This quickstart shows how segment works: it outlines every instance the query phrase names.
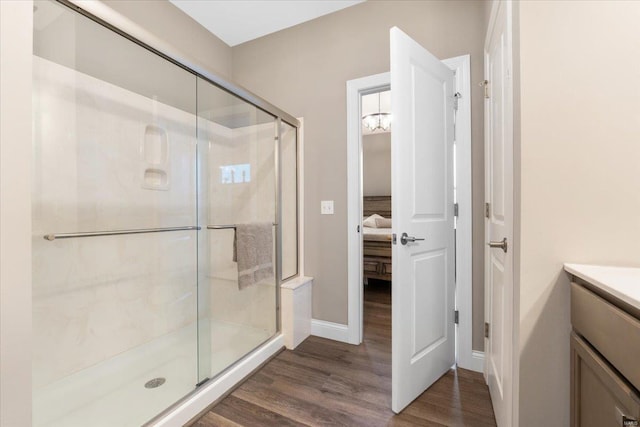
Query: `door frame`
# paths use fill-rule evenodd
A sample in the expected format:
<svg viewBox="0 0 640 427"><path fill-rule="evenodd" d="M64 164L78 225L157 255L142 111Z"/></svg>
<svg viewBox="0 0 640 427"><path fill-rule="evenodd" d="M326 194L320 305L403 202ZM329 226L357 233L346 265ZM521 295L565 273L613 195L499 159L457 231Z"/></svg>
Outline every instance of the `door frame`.
<svg viewBox="0 0 640 427"><path fill-rule="evenodd" d="M459 321L456 340L456 359L459 367L479 372L483 371L484 353L472 350L472 215L471 146L470 55L463 55L441 61L454 70L457 91L461 93L456 116L456 190L459 213L457 220L456 245L456 308L459 312ZM388 72L347 81L347 165L347 205L348 275L348 305L347 342L356 345L362 343L363 337L362 239L362 234L357 231L362 229L362 171L361 96L390 88L390 75Z"/></svg>

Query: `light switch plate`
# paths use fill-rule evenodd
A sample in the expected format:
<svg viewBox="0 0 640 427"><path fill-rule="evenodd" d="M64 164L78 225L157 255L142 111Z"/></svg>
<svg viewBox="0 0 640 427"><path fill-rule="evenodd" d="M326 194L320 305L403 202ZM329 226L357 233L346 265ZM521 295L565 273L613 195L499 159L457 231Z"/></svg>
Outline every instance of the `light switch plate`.
<svg viewBox="0 0 640 427"><path fill-rule="evenodd" d="M333 199L328 201L321 201L321 214L326 215L330 215L334 214L334 203Z"/></svg>

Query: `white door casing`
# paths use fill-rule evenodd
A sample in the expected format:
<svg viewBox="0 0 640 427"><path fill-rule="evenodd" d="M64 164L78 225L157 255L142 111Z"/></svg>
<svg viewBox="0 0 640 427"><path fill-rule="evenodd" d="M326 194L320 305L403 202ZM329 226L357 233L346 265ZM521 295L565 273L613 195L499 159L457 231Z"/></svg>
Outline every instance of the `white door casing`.
<svg viewBox="0 0 640 427"><path fill-rule="evenodd" d="M511 57L510 2L495 2L485 46L485 201L489 203L485 220L486 243L506 240L506 251L500 248L487 246L485 250L485 320L488 324L489 338L485 338L485 376L488 384L498 426L513 426L513 306L513 141L513 94L511 74Z"/></svg>
<svg viewBox="0 0 640 427"><path fill-rule="evenodd" d="M392 247L393 265L392 308L392 410L398 413L455 364L454 297L455 293L453 175L453 153L454 75L452 70L395 26L391 31L391 77L393 122L392 143L392 212L393 229L397 239ZM425 240L401 244L402 233Z"/></svg>

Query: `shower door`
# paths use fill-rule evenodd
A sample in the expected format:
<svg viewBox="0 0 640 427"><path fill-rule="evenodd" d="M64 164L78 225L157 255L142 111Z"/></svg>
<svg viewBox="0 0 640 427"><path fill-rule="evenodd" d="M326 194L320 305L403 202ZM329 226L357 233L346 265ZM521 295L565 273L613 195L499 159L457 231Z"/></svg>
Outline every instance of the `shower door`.
<svg viewBox="0 0 640 427"><path fill-rule="evenodd" d="M295 118L245 93L258 107L126 36L55 0L34 1L33 64L33 237L33 426L73 427L78 426L138 426L149 421L211 378L214 379L278 333L279 282L298 274L297 195L297 131ZM259 235L260 245L246 244Z"/></svg>
<svg viewBox="0 0 640 427"><path fill-rule="evenodd" d="M140 426L194 389L197 382L197 270L196 83L195 75L64 6L52 1L36 1L34 9L33 272L33 418L35 426Z"/></svg>
<svg viewBox="0 0 640 427"><path fill-rule="evenodd" d="M277 330L277 242L278 236L276 186L276 117L199 77L198 82L198 144L200 243L199 258L200 272L199 307L200 379L214 377L273 336ZM234 241L238 227L247 224L260 225L270 233L269 240L261 251L270 255L270 273L266 277L242 287L238 279L242 260L236 262Z"/></svg>

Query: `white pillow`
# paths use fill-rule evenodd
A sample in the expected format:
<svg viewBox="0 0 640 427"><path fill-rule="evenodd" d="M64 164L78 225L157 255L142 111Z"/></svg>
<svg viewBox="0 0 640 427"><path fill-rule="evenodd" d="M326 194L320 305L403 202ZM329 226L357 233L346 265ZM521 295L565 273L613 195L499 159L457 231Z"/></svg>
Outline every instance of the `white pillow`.
<svg viewBox="0 0 640 427"><path fill-rule="evenodd" d="M376 219L378 218L382 219L383 217L377 214L374 214L368 217L369 218L364 219L363 224L364 227L376 228L377 227L376 223Z"/></svg>
<svg viewBox="0 0 640 427"><path fill-rule="evenodd" d="M392 221L390 218L386 218L382 217L383 218L375 218L376 228L391 228L392 226Z"/></svg>

